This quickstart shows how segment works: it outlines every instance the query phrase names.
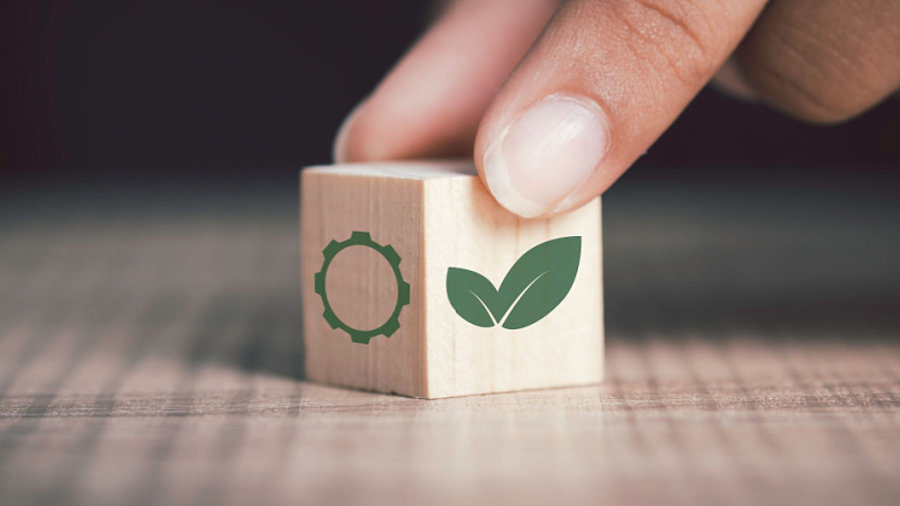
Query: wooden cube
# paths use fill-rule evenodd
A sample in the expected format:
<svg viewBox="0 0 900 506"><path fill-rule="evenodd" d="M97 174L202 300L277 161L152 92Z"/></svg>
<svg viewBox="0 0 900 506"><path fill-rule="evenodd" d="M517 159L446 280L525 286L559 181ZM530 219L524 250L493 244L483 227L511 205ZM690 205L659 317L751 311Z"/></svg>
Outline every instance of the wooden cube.
<svg viewBox="0 0 900 506"><path fill-rule="evenodd" d="M425 398L433 398L597 383L603 379L603 333L600 198L572 212L552 219L522 219L506 211L493 199L468 163L423 161L310 167L301 172L301 258L306 374L310 380L348 387Z"/></svg>

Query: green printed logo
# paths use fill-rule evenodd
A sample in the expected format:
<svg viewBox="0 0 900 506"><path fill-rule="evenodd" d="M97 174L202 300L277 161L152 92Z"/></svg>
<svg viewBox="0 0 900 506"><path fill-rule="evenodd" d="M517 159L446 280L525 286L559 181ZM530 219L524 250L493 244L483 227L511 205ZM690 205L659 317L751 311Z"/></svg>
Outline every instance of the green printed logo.
<svg viewBox="0 0 900 506"><path fill-rule="evenodd" d="M403 279L399 266L401 259L395 250L391 245L382 245L374 241L368 232L353 231L350 238L340 242L333 240L327 245L323 251L324 260L320 271L314 274L314 290L321 298L324 308L323 317L332 329L341 329L350 336L354 343L369 344L370 339L378 335L384 335L387 339L400 328L399 315L404 306L410 303L410 285ZM397 296L392 313L382 325L372 329L355 329L337 317L333 310L326 291L326 273L334 257L343 250L351 246L362 246L370 248L380 254L391 266L397 285Z"/></svg>
<svg viewBox="0 0 900 506"><path fill-rule="evenodd" d="M493 327L498 325L511 330L527 327L542 319L560 304L569 292L574 282L581 256L581 236L571 236L551 240L535 246L517 260L506 275L498 289L481 274L461 268L451 267L447 271L446 287L449 300L456 313L471 324L481 327Z"/></svg>

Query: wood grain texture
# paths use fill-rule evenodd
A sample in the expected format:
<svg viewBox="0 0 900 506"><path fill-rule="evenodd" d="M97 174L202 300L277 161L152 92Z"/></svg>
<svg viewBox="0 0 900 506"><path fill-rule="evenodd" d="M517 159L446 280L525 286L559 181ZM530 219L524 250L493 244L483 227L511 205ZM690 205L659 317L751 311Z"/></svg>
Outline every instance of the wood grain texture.
<svg viewBox="0 0 900 506"><path fill-rule="evenodd" d="M523 220L501 208L474 174L474 167L457 163L405 162L395 172L391 164L334 166L306 169L302 176L302 285L305 313L306 373L312 381L425 398L434 398L599 383L603 375L603 333L600 216L599 199L572 213L547 220ZM366 344L354 343L343 329L334 329L322 316L323 302L314 290L316 273L323 266L324 251L332 240L343 241L359 231L368 232L377 243L390 246L400 255L403 280L411 285L410 304L400 312L400 329L388 338L377 335ZM530 326L512 331L499 326L478 327L460 317L448 301L446 282L449 268L460 267L485 275L496 288L517 259L541 242L576 235L581 242L578 272L570 291L550 314ZM390 316L398 285L389 268L379 269L361 259L343 263L343 271L333 264L327 269L328 302L342 321L355 320L369 322L362 329L375 328ZM346 256L352 247L338 253L334 259Z"/></svg>
<svg viewBox="0 0 900 506"><path fill-rule="evenodd" d="M389 338L375 336L366 344L353 342L348 334L339 329L333 329L323 317L323 302L315 291L315 275L322 267L324 259L323 250L332 242L349 240L354 232L367 232L378 244L391 246L401 257L400 267L404 281L410 285L410 300L420 301L424 283L422 272L422 180L407 178L378 178L350 174L334 175L324 172L304 171L302 183L301 233L303 237L301 256L301 289L304 307L304 335L307 377L315 381L383 392L396 392L411 396L424 397L428 395L426 376L425 347L422 332L424 320L419 304L405 306L399 315L399 329ZM331 269L327 270L328 286L340 289L327 292L338 318L349 318L355 314L357 320L375 321L375 327L385 321L384 305L393 306L398 285L391 270L374 271L361 264L355 269Z"/></svg>
<svg viewBox="0 0 900 506"><path fill-rule="evenodd" d="M86 182L30 186L0 197L0 504L399 504L688 504L895 505L900 498L900 324L894 297L900 283L897 193L843 183L832 190L807 177L774 193L767 178L733 193L735 175L698 183L618 184L604 200L608 335L605 382L601 385L427 401L334 388L303 381L297 272L299 268L295 174L269 181L254 173L211 177Z"/></svg>

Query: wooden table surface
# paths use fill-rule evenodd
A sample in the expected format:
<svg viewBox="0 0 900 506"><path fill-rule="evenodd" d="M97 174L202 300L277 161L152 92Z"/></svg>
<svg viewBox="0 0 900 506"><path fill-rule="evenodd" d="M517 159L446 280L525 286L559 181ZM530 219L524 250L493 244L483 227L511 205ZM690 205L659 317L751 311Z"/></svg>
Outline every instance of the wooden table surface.
<svg viewBox="0 0 900 506"><path fill-rule="evenodd" d="M743 172L714 177L700 188L671 179L625 181L605 199L608 380L599 386L427 401L339 389L303 382L298 291L296 176L200 175L20 183L3 187L0 212L0 504L394 504L401 503L446 504L898 504L900 498L900 208L894 204L897 185L852 180L811 184L803 177L774 186Z"/></svg>

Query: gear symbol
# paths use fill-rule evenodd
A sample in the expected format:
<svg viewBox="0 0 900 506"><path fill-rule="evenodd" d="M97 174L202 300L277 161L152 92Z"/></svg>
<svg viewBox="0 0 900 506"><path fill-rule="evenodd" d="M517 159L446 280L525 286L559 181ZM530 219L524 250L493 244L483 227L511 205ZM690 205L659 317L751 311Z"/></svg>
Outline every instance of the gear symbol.
<svg viewBox="0 0 900 506"><path fill-rule="evenodd" d="M403 278L399 268L401 258L391 245L382 245L374 241L368 232L353 231L349 239L340 242L333 240L323 249L324 261L320 271L315 274L315 292L321 297L324 308L323 317L333 329L340 329L347 333L355 343L368 344L370 339L378 335L384 335L387 339L400 328L399 316L403 306L408 305L410 300L410 286ZM356 329L348 325L337 317L332 308L326 292L325 283L327 269L336 255L350 246L363 246L374 250L387 260L391 267L397 283L397 299L391 316L379 327L369 330Z"/></svg>

